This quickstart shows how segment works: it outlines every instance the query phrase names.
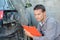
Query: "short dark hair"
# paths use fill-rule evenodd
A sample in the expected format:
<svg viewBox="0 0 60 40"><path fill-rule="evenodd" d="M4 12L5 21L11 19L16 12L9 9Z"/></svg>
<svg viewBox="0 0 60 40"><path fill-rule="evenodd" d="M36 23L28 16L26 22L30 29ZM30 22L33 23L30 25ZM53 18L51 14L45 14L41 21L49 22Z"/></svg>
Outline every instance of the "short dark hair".
<svg viewBox="0 0 60 40"><path fill-rule="evenodd" d="M35 10L42 9L42 12L46 11L44 6L40 4L39 4L35 6L34 9Z"/></svg>

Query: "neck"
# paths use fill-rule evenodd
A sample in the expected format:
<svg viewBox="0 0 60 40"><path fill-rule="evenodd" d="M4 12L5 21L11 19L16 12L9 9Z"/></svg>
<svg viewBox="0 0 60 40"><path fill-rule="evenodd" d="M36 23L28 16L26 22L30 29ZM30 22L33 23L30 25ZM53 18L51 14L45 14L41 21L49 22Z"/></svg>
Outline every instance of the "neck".
<svg viewBox="0 0 60 40"><path fill-rule="evenodd" d="M45 19L46 21L46 17L45 15L41 22L44 23Z"/></svg>

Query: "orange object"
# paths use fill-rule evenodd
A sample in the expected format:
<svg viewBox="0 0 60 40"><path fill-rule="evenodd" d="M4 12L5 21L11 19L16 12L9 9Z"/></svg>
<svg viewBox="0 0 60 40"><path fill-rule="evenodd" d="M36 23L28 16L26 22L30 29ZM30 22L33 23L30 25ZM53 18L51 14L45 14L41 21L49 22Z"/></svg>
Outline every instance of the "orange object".
<svg viewBox="0 0 60 40"><path fill-rule="evenodd" d="M25 26L24 24L23 28L29 32L34 36L42 36L42 34L34 27L36 26Z"/></svg>
<svg viewBox="0 0 60 40"><path fill-rule="evenodd" d="M0 11L0 19L3 19L3 11Z"/></svg>

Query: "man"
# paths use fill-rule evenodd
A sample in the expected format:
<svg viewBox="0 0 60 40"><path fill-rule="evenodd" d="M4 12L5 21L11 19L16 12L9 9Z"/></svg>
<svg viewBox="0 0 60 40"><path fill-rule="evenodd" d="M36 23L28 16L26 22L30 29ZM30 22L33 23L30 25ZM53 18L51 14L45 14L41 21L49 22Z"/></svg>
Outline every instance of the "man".
<svg viewBox="0 0 60 40"><path fill-rule="evenodd" d="M36 5L34 8L34 14L36 19L39 23L37 28L39 32L40 32L44 35L40 37L38 37L34 36L30 34L30 33L25 30L25 34L30 37L34 39L32 40L56 40L54 39L58 40L56 39L57 35L57 28L58 26L56 20L53 18L47 17L46 15L46 11L44 6L42 5Z"/></svg>

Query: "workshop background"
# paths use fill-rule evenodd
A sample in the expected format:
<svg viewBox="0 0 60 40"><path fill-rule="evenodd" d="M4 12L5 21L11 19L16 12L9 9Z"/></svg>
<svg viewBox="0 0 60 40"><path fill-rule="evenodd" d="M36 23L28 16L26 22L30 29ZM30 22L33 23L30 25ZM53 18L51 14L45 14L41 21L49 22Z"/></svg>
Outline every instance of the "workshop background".
<svg viewBox="0 0 60 40"><path fill-rule="evenodd" d="M14 6L19 11L22 12L22 14L20 13L20 15L24 15L23 18L20 19L24 19L24 16L26 16L26 14L28 15L29 18L27 19L28 22L28 19L29 19L30 22L32 20L32 23L33 25L36 25L35 19L33 17L35 16L33 15L33 7L38 4L43 4L46 7L47 13L47 15L56 18L60 22L60 18L59 17L60 17L60 0L0 0L0 10L8 10L8 9L11 9L11 7L8 1L11 1L11 4L14 5ZM27 8L24 8L26 6L26 3L31 3L32 6ZM23 22L24 21L25 22L25 24L28 24L27 22L24 21L24 20L20 21ZM29 24L31 23L29 22ZM22 11L22 10L24 10ZM23 12L23 11L25 11ZM16 6L17 5L17 6ZM30 15L29 14L30 14Z"/></svg>
<svg viewBox="0 0 60 40"><path fill-rule="evenodd" d="M34 15L33 12L34 14L33 10L34 6L38 4L41 4L45 6L46 8L47 15L48 17L52 17L55 18L60 24L60 0L0 0L0 10L11 10L16 9L18 12L17 16L18 15L16 19L17 19L20 24L31 25L37 26L38 23L34 17ZM27 40L27 39L26 38L26 40Z"/></svg>

